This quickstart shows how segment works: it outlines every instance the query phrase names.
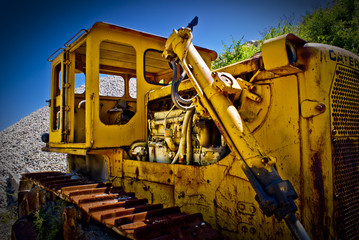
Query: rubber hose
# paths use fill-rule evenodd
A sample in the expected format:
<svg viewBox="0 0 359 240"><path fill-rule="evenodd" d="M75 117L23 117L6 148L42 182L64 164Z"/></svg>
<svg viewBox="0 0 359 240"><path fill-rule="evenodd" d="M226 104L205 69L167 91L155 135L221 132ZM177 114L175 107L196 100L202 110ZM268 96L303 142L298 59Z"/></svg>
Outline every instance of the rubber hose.
<svg viewBox="0 0 359 240"><path fill-rule="evenodd" d="M192 110L188 112L190 112L190 115L187 128L186 145L186 162L188 166L192 161L193 156L192 145L192 123L194 114L194 110Z"/></svg>
<svg viewBox="0 0 359 240"><path fill-rule="evenodd" d="M180 140L180 144L179 145L178 150L174 158L171 163L172 164L176 163L180 156L181 154L182 156L185 154L186 148L186 141L187 131L188 123L189 119L192 114L194 110L192 110L186 112L182 126L182 135Z"/></svg>
<svg viewBox="0 0 359 240"><path fill-rule="evenodd" d="M171 62L173 69L173 75L171 87L171 98L176 107L182 110L187 111L194 109L195 107L194 105L186 106L184 106L178 102L177 96L179 96L178 91L178 86L181 80L182 75L185 76L184 74L181 74L180 78L177 80L177 68L175 60L172 60ZM187 101L185 99L181 98L183 101ZM192 103L192 100L191 101Z"/></svg>

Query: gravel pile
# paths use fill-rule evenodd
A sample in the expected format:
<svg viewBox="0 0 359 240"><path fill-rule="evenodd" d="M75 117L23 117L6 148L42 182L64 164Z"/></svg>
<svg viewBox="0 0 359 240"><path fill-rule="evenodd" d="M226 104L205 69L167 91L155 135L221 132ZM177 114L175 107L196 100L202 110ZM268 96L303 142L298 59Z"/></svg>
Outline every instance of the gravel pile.
<svg viewBox="0 0 359 240"><path fill-rule="evenodd" d="M41 140L41 134L48 132L49 118L49 107L47 106L36 111L4 130L0 132L0 206L4 206L6 203L5 191L7 180L10 171L18 175L25 172L25 167L29 170L36 171L56 170L61 171L66 171L66 157L64 154L43 152L41 149L46 145Z"/></svg>
<svg viewBox="0 0 359 240"><path fill-rule="evenodd" d="M0 132L0 207L5 207L6 203L6 197L5 190L10 171L19 176L26 171L25 167L31 171L66 171L66 154L43 152L41 149L46 145L41 140L41 134L49 132L49 107L45 106L29 115L6 129ZM122 77L114 76L100 77L100 95L105 96L116 96L120 97L124 95L124 81ZM130 93L131 97L136 95L136 85L131 84ZM85 89L84 84L76 89L76 93L83 93Z"/></svg>

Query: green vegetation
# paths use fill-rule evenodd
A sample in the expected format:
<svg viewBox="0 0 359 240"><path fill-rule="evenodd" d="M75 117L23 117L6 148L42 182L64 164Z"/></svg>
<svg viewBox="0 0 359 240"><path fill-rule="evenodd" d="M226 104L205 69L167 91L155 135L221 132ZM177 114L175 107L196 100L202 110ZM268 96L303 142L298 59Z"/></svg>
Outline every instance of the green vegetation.
<svg viewBox="0 0 359 240"><path fill-rule="evenodd" d="M224 49L224 53L219 54L217 59L216 60L212 62L212 69L216 69L239 61L250 57L261 50L261 47L256 47L249 44L248 45L244 43L243 45L242 41L243 37L238 41L235 41L232 37L232 44L228 47L222 42Z"/></svg>
<svg viewBox="0 0 359 240"><path fill-rule="evenodd" d="M37 234L37 239L42 240L61 239L62 227L62 214L66 206L66 202L62 200L59 200L52 203L55 203L48 206L45 206L35 213L35 217L34 224Z"/></svg>
<svg viewBox="0 0 359 240"><path fill-rule="evenodd" d="M1 209L0 214L0 225L5 224L11 223L12 224L17 218L17 208L15 206L7 209Z"/></svg>
<svg viewBox="0 0 359 240"><path fill-rule="evenodd" d="M263 41L279 36L289 33L291 33L296 35L299 37L303 37L302 31L302 27L300 24L296 24L293 18L289 18L287 19L281 20L277 25L276 27L271 27L266 30L262 33L262 37L261 41L263 44Z"/></svg>
<svg viewBox="0 0 359 240"><path fill-rule="evenodd" d="M323 43L344 48L356 54L359 54L359 0L336 0L327 8L314 10L312 14L308 14L304 17L300 26L302 32L303 38L309 41Z"/></svg>
<svg viewBox="0 0 359 240"><path fill-rule="evenodd" d="M275 27L271 27L265 30L262 34L261 44L265 40L285 34L292 33L310 42L322 43L341 47L359 55L359 0L335 0L324 9L315 9L312 13L308 13L297 23L290 19L282 20ZM232 40L232 44L228 47L223 43L224 50L212 64L212 69L215 69L246 59L255 53L261 50L261 45L257 47L242 43L243 37L238 41Z"/></svg>

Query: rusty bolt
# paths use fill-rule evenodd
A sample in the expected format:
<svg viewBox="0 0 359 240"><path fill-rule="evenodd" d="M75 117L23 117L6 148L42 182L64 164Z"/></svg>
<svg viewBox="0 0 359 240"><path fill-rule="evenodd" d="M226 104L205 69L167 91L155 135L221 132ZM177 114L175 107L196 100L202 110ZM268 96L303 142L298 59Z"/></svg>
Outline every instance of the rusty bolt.
<svg viewBox="0 0 359 240"><path fill-rule="evenodd" d="M318 111L323 113L324 111L325 113L326 108L325 104L321 103L317 105L316 105L315 109L318 110Z"/></svg>
<svg viewBox="0 0 359 240"><path fill-rule="evenodd" d="M252 205L249 209L249 210L251 213L255 213L256 212L256 208L253 206Z"/></svg>
<svg viewBox="0 0 359 240"><path fill-rule="evenodd" d="M243 204L239 204L239 206L238 206L241 211L245 210L245 205Z"/></svg>
<svg viewBox="0 0 359 240"><path fill-rule="evenodd" d="M246 226L243 226L242 228L242 232L246 233L248 230Z"/></svg>
<svg viewBox="0 0 359 240"><path fill-rule="evenodd" d="M256 233L256 229L253 227L250 228L250 233L255 234Z"/></svg>
<svg viewBox="0 0 359 240"><path fill-rule="evenodd" d="M263 157L265 158L261 158L263 159L261 160L264 165L267 165L269 163L270 159L267 157Z"/></svg>

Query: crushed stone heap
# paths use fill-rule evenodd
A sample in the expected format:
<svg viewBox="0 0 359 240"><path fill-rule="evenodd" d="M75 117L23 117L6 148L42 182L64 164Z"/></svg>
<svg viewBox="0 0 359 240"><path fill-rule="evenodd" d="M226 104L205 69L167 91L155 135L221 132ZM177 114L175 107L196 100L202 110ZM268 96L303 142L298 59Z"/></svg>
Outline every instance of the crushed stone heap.
<svg viewBox="0 0 359 240"><path fill-rule="evenodd" d="M65 154L43 152L41 149L46 145L41 140L41 134L48 132L49 118L49 107L46 106L32 113L6 129L0 132L0 206L4 206L6 203L6 197L5 192L7 180L10 171L15 174L19 175L25 172L25 168L35 171L66 171L66 158Z"/></svg>
<svg viewBox="0 0 359 240"><path fill-rule="evenodd" d="M6 206L6 197L5 190L10 171L19 176L28 169L32 171L66 171L66 154L43 152L41 149L46 145L41 140L41 134L49 132L49 114L50 108L46 106L32 113L6 129L0 132L0 207ZM116 76L100 77L100 94L103 95L110 96L123 95L122 89L124 89L123 78ZM85 84L75 89L76 93L82 93L85 89ZM132 93L136 91L136 89L129 89Z"/></svg>

